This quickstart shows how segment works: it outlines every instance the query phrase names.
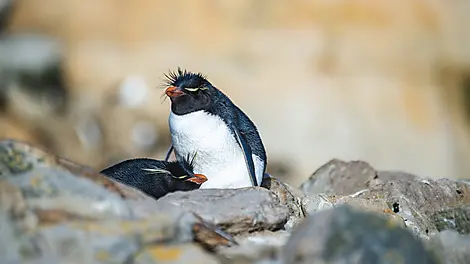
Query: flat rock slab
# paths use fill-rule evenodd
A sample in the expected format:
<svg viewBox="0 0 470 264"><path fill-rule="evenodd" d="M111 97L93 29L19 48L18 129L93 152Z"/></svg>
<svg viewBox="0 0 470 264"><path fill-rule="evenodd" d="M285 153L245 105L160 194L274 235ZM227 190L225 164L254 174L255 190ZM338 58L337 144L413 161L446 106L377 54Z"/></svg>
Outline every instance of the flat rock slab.
<svg viewBox="0 0 470 264"><path fill-rule="evenodd" d="M429 264L438 263L426 250L421 241L415 237L407 230L375 214L353 210L348 206L341 206L337 208L320 211L310 216L302 223L294 231L282 251L282 263L359 263L363 264L374 263L390 263Z"/></svg>
<svg viewBox="0 0 470 264"><path fill-rule="evenodd" d="M273 192L261 187L248 187L250 188L230 189L202 189L186 192L179 192L171 193L159 199L157 202L161 207L167 204L175 205L188 211L193 212L200 216L205 220L220 227L225 231L231 234L237 234L262 230L277 230L283 227L289 217L289 210L286 205L281 203L278 197Z"/></svg>

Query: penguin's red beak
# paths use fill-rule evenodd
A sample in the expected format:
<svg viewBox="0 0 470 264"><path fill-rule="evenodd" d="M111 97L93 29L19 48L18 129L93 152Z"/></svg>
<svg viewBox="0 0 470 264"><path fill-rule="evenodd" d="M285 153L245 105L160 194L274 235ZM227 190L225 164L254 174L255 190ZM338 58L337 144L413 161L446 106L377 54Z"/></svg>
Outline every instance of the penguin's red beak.
<svg viewBox="0 0 470 264"><path fill-rule="evenodd" d="M202 174L194 174L194 177L188 179L185 181L189 181L200 185L201 184L207 181L208 180L207 177Z"/></svg>
<svg viewBox="0 0 470 264"><path fill-rule="evenodd" d="M171 98L175 98L180 96L184 94L184 92L179 89L175 86L170 86L165 90L165 94L169 97Z"/></svg>

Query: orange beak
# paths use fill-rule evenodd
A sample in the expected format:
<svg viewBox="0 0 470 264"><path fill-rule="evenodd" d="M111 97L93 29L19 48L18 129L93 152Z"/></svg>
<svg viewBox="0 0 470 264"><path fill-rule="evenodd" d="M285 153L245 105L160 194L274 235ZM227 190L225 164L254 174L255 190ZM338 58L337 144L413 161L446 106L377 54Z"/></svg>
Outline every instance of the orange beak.
<svg viewBox="0 0 470 264"><path fill-rule="evenodd" d="M185 93L180 90L175 86L171 86L169 87L165 90L165 94L169 97L171 98L175 98L180 96L184 94Z"/></svg>
<svg viewBox="0 0 470 264"><path fill-rule="evenodd" d="M185 181L189 181L197 184L201 184L207 181L208 180L207 177L201 174L194 174L194 177L188 179Z"/></svg>

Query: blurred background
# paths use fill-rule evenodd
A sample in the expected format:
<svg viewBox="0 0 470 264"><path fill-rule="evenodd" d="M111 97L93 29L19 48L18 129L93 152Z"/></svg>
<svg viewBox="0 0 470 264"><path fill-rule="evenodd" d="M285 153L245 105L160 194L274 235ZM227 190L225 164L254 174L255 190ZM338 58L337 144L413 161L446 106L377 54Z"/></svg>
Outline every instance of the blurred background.
<svg viewBox="0 0 470 264"><path fill-rule="evenodd" d="M214 85L222 90L249 115L259 128L268 153L268 172L296 186L329 159L364 160L379 170L402 170L428 177L470 178L470 140L470 1L404 0L350 1L313 0L307 1L251 0L185 0L179 1L151 0L0 0L0 137L20 139L36 144L68 159L99 169L126 158L144 156L162 159L170 143L168 127L169 102L161 99L163 74L180 66L188 70L205 73Z"/></svg>

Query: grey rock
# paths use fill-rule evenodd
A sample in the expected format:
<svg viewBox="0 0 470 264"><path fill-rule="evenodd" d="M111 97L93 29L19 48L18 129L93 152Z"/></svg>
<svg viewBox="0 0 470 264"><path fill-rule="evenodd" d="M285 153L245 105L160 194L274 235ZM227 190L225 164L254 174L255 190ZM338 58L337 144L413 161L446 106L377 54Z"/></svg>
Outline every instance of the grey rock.
<svg viewBox="0 0 470 264"><path fill-rule="evenodd" d="M326 194L320 194L322 193L318 194L314 194L307 196L303 198L301 203L303 212L305 216L308 216L312 214L317 211L321 210L330 209L334 207L334 204L329 198Z"/></svg>
<svg viewBox="0 0 470 264"><path fill-rule="evenodd" d="M436 254L442 261L442 263L451 264L459 264L470 263L470 235L459 235L456 231L450 230L446 230L439 233L432 237L428 244L428 248Z"/></svg>
<svg viewBox="0 0 470 264"><path fill-rule="evenodd" d="M60 63L62 52L61 43L55 39L50 37L38 34L16 34L3 37L0 42L0 68L13 73L25 72L36 73L40 73L46 69L54 67Z"/></svg>
<svg viewBox="0 0 470 264"><path fill-rule="evenodd" d="M365 212L369 212L374 213L380 215L396 225L402 227L406 227L405 223L402 217L389 208L388 204L383 200L378 199L374 200L361 198L348 196L342 197L335 197L334 207L345 205L351 206L351 207Z"/></svg>
<svg viewBox="0 0 470 264"><path fill-rule="evenodd" d="M395 171L387 171L377 172L369 164L360 161L346 162L338 160L332 160L314 173L306 183L302 184L302 190L309 198L304 198L302 203L305 215L318 210L317 204L327 204L326 199L334 206L346 204L366 210L384 214L398 222L404 222L406 227L410 228L414 234L421 238L426 239L443 228L451 228L468 232L469 228L468 214L465 208L470 207L470 185L462 181L444 179L436 180L425 179L405 172Z"/></svg>
<svg viewBox="0 0 470 264"><path fill-rule="evenodd" d="M289 210L286 205L282 204L277 196L273 192L261 187L247 187L249 188L229 189L200 189L187 192L176 192L168 194L157 201L157 205L162 206L166 204L173 204L189 212L193 212L200 216L208 222L218 226L230 234L237 234L262 230L277 230L283 227L289 216Z"/></svg>
<svg viewBox="0 0 470 264"><path fill-rule="evenodd" d="M350 195L375 186L378 184L393 180L414 180L418 178L417 176L404 172L398 171L376 171L369 163L362 161L353 161L347 162L336 159L334 159L322 166L311 175L308 180L301 185L301 189L305 195L311 195L321 193L332 195Z"/></svg>
<svg viewBox="0 0 470 264"><path fill-rule="evenodd" d="M0 172L0 180L4 181L20 189L31 210L42 212L53 211L60 211L71 217L83 219L123 219L131 217L132 213L130 209L125 203L119 193L110 192L103 186L98 185L91 181L86 177L79 177L71 171L60 165L56 159L37 149L34 149L27 145L18 143L13 141L2 141L0 144L0 163L3 165Z"/></svg>
<svg viewBox="0 0 470 264"><path fill-rule="evenodd" d="M52 37L36 34L11 34L0 37L0 97L4 104L10 106L14 111L26 116L33 114L37 115L41 114L46 115L52 113L63 113L66 108L68 100L68 91L63 77L62 60L62 44L56 39Z"/></svg>
<svg viewBox="0 0 470 264"><path fill-rule="evenodd" d="M377 204L387 204L389 209L404 219L406 226L412 230L414 234L424 239L429 239L429 237L438 232L440 227L445 219L450 219L448 215L459 215L463 218L459 223L462 229L468 228L468 223L465 223L465 214L461 214L462 208L470 205L470 185L462 182L443 179L434 181L421 179L410 180L392 180L378 185L357 195L357 197L372 201Z"/></svg>
<svg viewBox="0 0 470 264"><path fill-rule="evenodd" d="M230 247L221 249L218 253L221 263L229 263L233 264L244 263L274 263L280 260L279 259L280 251L288 239L290 234L286 231L279 231L275 232L267 231L263 231L250 234L246 234L241 236L237 236L236 238L239 244L238 246Z"/></svg>
<svg viewBox="0 0 470 264"><path fill-rule="evenodd" d="M0 0L0 37L6 28L8 24L9 20L11 16L11 12L13 8L14 1L10 0Z"/></svg>
<svg viewBox="0 0 470 264"><path fill-rule="evenodd" d="M462 234L470 234L470 205L468 205L464 207L459 207L448 210L440 210L432 215L431 219L434 223L438 231L449 229L455 230Z"/></svg>
<svg viewBox="0 0 470 264"><path fill-rule="evenodd" d="M346 162L335 159L322 166L312 174L308 180L301 185L301 188L305 195L309 195L321 193L329 194L344 195L352 194L356 192L369 187L370 182L377 178L377 173L368 163L361 161L356 161Z"/></svg>
<svg viewBox="0 0 470 264"><path fill-rule="evenodd" d="M302 199L304 196L301 191L287 184L282 182L276 178L267 175L263 180L262 186L268 189L272 192L276 194L279 199L280 203L286 205L289 210L289 218L284 227L288 230L292 229L294 227L304 219L304 213L302 209Z"/></svg>
<svg viewBox="0 0 470 264"><path fill-rule="evenodd" d="M310 216L301 224L294 231L282 251L282 263L359 263L363 264L372 263L438 263L436 259L427 252L423 244L406 229L395 225L384 218L371 213L354 210L347 206L341 206L337 208L320 211Z"/></svg>
<svg viewBox="0 0 470 264"><path fill-rule="evenodd" d="M235 240L216 227L184 209L171 204L165 204L164 208L158 206L155 200L134 189L115 183L104 176L91 170L49 154L41 150L17 141L6 140L0 142L0 242L7 247L0 250L6 263L124 263L133 262L139 253L154 245L197 242L201 246L214 248L235 245Z"/></svg>

